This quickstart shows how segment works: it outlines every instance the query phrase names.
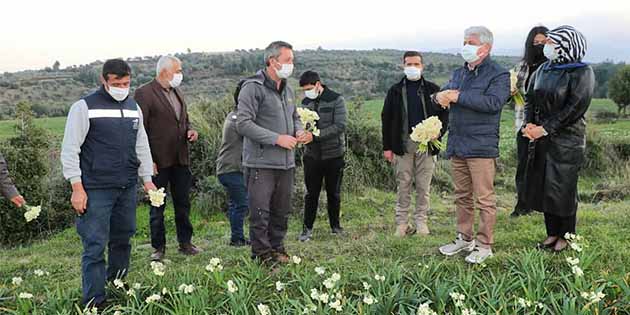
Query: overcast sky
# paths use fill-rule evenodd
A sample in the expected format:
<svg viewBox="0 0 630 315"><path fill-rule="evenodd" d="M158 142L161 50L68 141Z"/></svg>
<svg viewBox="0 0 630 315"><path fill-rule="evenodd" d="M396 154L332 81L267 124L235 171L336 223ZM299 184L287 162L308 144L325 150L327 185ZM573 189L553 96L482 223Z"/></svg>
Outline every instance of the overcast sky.
<svg viewBox="0 0 630 315"><path fill-rule="evenodd" d="M104 1L74 0L41 1L21 0L4 2L0 14L0 72L44 68L59 60L62 67L115 57L126 57L167 54L187 51L231 51L235 49L263 48L271 41L278 39L288 41L298 50L321 46L326 49L363 49L382 48L415 49L423 51L455 51L461 45L463 29L471 25L485 25L495 33L495 53L500 54L519 54L526 34L533 25L542 24L552 28L564 24L573 25L586 35L589 45L587 60L598 61L608 58L630 62L630 0L577 0L569 1L547 0L512 1L501 0L437 1L367 1L345 0L295 1L225 0L203 1L181 0L174 1L146 0Z"/></svg>

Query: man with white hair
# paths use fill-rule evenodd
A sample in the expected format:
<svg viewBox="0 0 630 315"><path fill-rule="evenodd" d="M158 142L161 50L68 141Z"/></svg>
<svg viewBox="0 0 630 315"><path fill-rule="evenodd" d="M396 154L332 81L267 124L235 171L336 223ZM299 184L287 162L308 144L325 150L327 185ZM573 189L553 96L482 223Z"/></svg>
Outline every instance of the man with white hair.
<svg viewBox="0 0 630 315"><path fill-rule="evenodd" d="M499 127L502 108L510 96L510 83L509 72L492 60L489 55L493 45L493 33L484 26L476 26L466 29L461 55L465 62L463 67L456 69L447 85L440 92L433 95L433 99L443 107L450 108L447 151L446 155L451 161L451 168L455 191L455 200L457 216L457 237L452 243L438 248L443 255L451 256L463 251L470 252L465 261L471 263L480 263L493 255L491 248L494 242L493 229L496 219L496 199L494 189L494 178L496 170L496 159L499 155ZM475 240L473 233L475 203L480 211L480 220Z"/></svg>
<svg viewBox="0 0 630 315"><path fill-rule="evenodd" d="M190 210L190 204L189 195L192 184L192 175L190 170L189 143L197 140L199 134L192 129L188 118L186 105L182 91L178 88L183 79L182 64L178 58L171 56L162 56L157 63L155 79L139 88L135 91L135 99L141 108L144 115L144 125L148 136L154 163L154 174L153 181L158 188L166 188L170 183L170 191L174 206L177 238L180 252L186 255L196 255L200 250L191 243L193 228L189 218ZM152 260L160 261L165 257L166 242L164 220L164 213L165 205L158 207L151 207L150 217L151 242L155 251L151 256Z"/></svg>

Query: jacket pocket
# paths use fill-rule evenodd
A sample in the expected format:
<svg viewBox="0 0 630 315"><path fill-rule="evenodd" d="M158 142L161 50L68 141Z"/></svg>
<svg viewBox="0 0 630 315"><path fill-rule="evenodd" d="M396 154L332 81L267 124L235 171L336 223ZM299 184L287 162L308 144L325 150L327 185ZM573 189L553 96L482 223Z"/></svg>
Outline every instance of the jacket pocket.
<svg viewBox="0 0 630 315"><path fill-rule="evenodd" d="M97 173L111 173L116 171L122 167L121 154L119 150L113 148L109 148L104 150L99 154L95 154L94 158L91 164L91 170Z"/></svg>

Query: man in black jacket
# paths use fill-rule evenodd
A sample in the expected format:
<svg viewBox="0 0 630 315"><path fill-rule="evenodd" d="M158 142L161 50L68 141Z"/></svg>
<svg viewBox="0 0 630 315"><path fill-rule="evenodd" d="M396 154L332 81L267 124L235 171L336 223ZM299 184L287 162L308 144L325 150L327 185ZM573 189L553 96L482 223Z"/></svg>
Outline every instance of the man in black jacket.
<svg viewBox="0 0 630 315"><path fill-rule="evenodd" d="M415 233L422 235L428 235L427 217L430 197L430 185L438 150L432 147L425 153L418 153L418 144L410 139L412 128L427 118L433 116L438 116L443 126L441 134L446 131L448 122L448 109L443 109L432 101L430 95L439 91L439 86L427 80L422 76L423 64L422 55L416 51L407 51L403 57L405 78L391 87L387 94L381 115L382 121L383 151L385 159L394 165L398 187L397 192L396 217L396 235L400 237ZM416 208L414 216L415 229L408 225L408 215L411 204L411 188L415 178L416 190Z"/></svg>
<svg viewBox="0 0 630 315"><path fill-rule="evenodd" d="M313 227L317 212L319 196L323 182L325 183L329 221L332 234L342 234L343 230L339 224L340 206L340 191L344 165L345 141L344 133L346 126L346 109L343 97L322 84L319 75L313 71L307 71L302 74L299 83L306 96L302 103L303 107L317 112L320 118L316 124L320 134L313 136L313 142L307 144L303 158L306 189L303 232L299 238L300 242L311 240Z"/></svg>

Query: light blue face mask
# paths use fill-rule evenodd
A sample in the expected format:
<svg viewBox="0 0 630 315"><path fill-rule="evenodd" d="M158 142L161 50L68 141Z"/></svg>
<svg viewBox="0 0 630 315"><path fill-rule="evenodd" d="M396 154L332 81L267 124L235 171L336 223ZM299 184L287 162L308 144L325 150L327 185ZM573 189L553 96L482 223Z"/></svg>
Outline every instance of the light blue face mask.
<svg viewBox="0 0 630 315"><path fill-rule="evenodd" d="M462 47L461 53L462 57L466 62L471 63L475 62L476 61L480 58L477 53L479 49L481 46L467 44Z"/></svg>
<svg viewBox="0 0 630 315"><path fill-rule="evenodd" d="M545 44L544 48L543 49L543 53L548 60L551 61L555 60L558 56L558 54L555 45L551 44Z"/></svg>

